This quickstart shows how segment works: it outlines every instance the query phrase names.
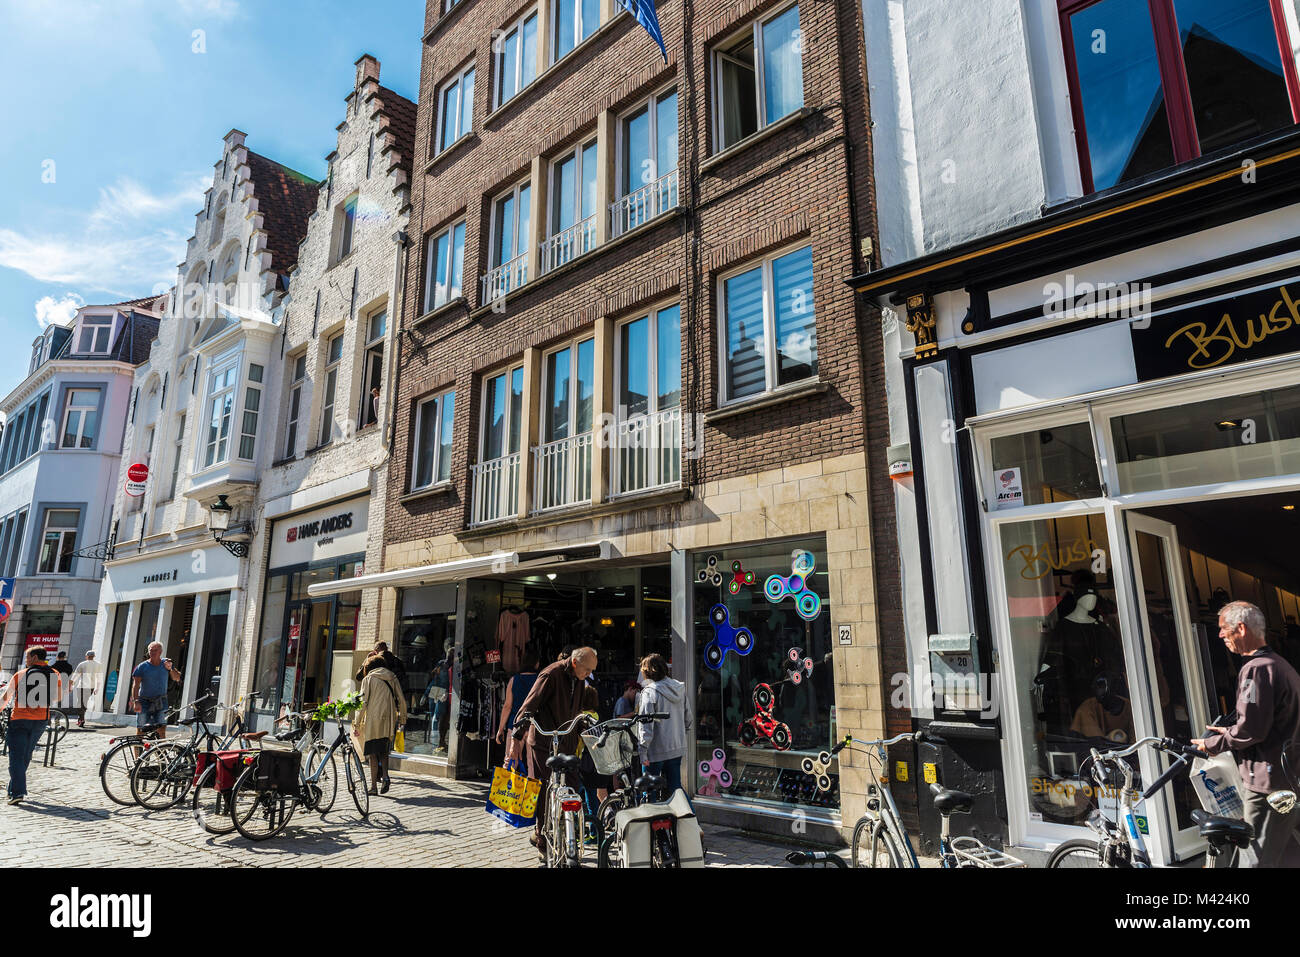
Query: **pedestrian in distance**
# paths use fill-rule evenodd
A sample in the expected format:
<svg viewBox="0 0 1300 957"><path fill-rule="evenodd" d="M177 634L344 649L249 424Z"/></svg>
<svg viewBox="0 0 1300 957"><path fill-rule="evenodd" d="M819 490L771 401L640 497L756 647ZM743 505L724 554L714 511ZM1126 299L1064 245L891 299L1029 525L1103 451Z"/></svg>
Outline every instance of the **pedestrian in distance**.
<svg viewBox="0 0 1300 957"><path fill-rule="evenodd" d="M635 680L629 680L625 686L623 692L614 704L614 718L623 717L636 712L636 700L642 686Z"/></svg>
<svg viewBox="0 0 1300 957"><path fill-rule="evenodd" d="M73 704L74 708L79 708L79 712L77 724L80 729L85 727L85 714L89 707L96 689L96 680L98 672L94 651L86 651L84 660L75 667L72 674Z"/></svg>
<svg viewBox="0 0 1300 957"><path fill-rule="evenodd" d="M1300 674L1283 658L1266 644L1266 619L1258 607L1242 600L1223 605L1219 613L1219 635L1230 651L1245 658L1239 672L1235 715L1222 726L1209 726L1206 737L1192 743L1212 755L1230 751L1237 757L1245 792L1243 796L1245 820L1254 827L1253 855L1238 854L1237 866L1272 867L1300 865L1300 845L1296 841L1300 812L1280 813L1267 802L1268 794L1277 789L1295 789L1297 782L1287 779L1282 756L1288 745L1300 741Z"/></svg>
<svg viewBox="0 0 1300 957"><path fill-rule="evenodd" d="M31 647L25 652L25 667L17 672L6 685L0 700L0 709L13 707L6 736L9 749L9 764L8 803L15 806L27 797L27 769L38 742L47 727L50 707L59 700L62 690L62 676L46 662L45 648Z"/></svg>
<svg viewBox="0 0 1300 957"><path fill-rule="evenodd" d="M657 721L638 724L639 753L644 773L665 775L670 795L682 787L681 762L686 753L687 735L692 726L692 712L684 684L668 675L668 664L661 654L650 654L643 659L640 667L643 683L637 710L639 714L667 713L669 718Z"/></svg>
<svg viewBox="0 0 1300 957"><path fill-rule="evenodd" d="M72 666L67 659L67 652L59 651L51 667L62 676L62 692L57 707L64 709L72 707L71 680L74 670Z"/></svg>
<svg viewBox="0 0 1300 957"><path fill-rule="evenodd" d="M159 738L165 738L168 707L167 681L180 682L182 677L169 658L163 659L163 644L157 640L148 645L148 657L133 669L132 678L130 709L137 714L137 727L141 729L156 728Z"/></svg>
<svg viewBox="0 0 1300 957"><path fill-rule="evenodd" d="M362 749L370 767L371 779L370 794L387 793L391 785L389 774L389 759L395 734L404 728L407 718L406 702L397 675L384 664L383 651L375 650L362 666L363 677L360 690L362 705L354 721L354 734L363 744Z"/></svg>

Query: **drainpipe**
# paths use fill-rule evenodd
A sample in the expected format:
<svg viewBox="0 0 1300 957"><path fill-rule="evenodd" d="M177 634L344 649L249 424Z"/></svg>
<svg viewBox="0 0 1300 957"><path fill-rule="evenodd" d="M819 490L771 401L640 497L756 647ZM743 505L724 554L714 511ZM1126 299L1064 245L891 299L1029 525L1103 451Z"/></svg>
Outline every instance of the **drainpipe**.
<svg viewBox="0 0 1300 957"><path fill-rule="evenodd" d="M409 239L407 231L399 230L391 236L395 244L395 258L393 287L389 299L390 305L385 347L391 357L382 395L387 398L388 407L382 445L386 452L390 451L395 433L397 417L397 405L393 391L400 363L397 332L403 321L406 296L405 277L406 255ZM397 305L396 311L392 307L393 303Z"/></svg>

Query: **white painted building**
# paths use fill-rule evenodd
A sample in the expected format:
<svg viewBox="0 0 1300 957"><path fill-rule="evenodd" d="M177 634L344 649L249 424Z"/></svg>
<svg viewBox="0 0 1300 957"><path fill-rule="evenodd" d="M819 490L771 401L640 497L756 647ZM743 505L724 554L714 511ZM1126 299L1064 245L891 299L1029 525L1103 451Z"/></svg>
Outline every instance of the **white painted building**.
<svg viewBox="0 0 1300 957"><path fill-rule="evenodd" d="M273 404L280 358L282 304L308 218L315 206L318 183L246 148L244 132L232 130L226 138L164 319L146 361L135 370L133 408L126 427L114 512L119 516L114 557L106 563L95 637L97 656L109 673L99 710L129 722L127 675L156 637L185 676L183 687L173 688L174 705L192 700L230 672L230 662L240 660L243 639L240 627L248 593L247 533L237 531L250 519L259 476L275 455ZM207 526L208 511L223 495L233 510L232 533L220 544ZM124 487L132 464L148 467L143 496L127 498ZM223 699L237 696L231 682L220 681Z"/></svg>

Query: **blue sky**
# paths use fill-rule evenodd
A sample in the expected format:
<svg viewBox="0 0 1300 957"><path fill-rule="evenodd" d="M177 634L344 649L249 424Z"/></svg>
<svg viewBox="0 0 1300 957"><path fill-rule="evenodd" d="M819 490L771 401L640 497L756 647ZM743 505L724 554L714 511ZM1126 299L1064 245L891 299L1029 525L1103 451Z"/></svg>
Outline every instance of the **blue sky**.
<svg viewBox="0 0 1300 957"><path fill-rule="evenodd" d="M371 53L382 62L381 82L414 100L418 92L424 1L416 0L4 0L0 4L0 75L4 75L6 132L0 140L0 333L8 347L0 349L0 395L8 392L25 377L31 342L47 322L68 320L79 303L113 302L148 295L161 284L172 285L227 132L234 127L248 133L248 147L318 179L323 176L360 54Z"/></svg>

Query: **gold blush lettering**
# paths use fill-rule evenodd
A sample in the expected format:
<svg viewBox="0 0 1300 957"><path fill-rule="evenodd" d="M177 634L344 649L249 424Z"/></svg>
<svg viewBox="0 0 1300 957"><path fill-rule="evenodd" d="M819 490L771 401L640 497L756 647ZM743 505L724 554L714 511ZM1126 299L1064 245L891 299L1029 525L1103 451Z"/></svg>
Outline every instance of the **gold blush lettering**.
<svg viewBox="0 0 1300 957"><path fill-rule="evenodd" d="M1028 581L1039 581L1054 572L1059 572L1087 561L1098 547L1094 541L1080 539L1063 545L1054 551L1050 543L1045 543L1036 549L1030 545L1023 545L1012 549L1005 555L1005 561L1010 562L1017 558L1023 565L1019 572L1019 578Z"/></svg>
<svg viewBox="0 0 1300 957"><path fill-rule="evenodd" d="M1163 346L1169 350L1180 337L1185 337L1193 350L1186 363L1190 369L1210 369L1227 362L1238 350L1246 351L1266 340L1268 336L1284 332L1300 324L1300 304L1290 296L1288 289L1284 286L1279 289L1281 298L1275 303L1267 315L1261 314L1257 323L1250 320L1243 320L1244 335L1230 313L1225 312L1212 333L1205 322L1192 322L1180 328L1170 335ZM1279 315L1282 309L1287 309L1287 315Z"/></svg>

